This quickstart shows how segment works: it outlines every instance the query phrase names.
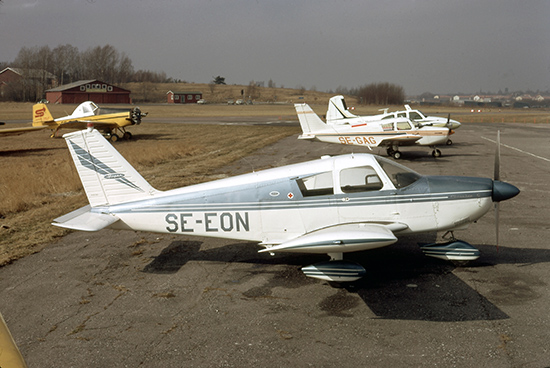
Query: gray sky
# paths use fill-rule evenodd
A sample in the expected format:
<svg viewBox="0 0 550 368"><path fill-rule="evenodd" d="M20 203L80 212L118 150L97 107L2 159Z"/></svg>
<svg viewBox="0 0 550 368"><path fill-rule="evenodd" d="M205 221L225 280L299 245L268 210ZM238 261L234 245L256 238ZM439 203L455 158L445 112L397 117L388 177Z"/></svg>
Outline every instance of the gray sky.
<svg viewBox="0 0 550 368"><path fill-rule="evenodd" d="M0 61L13 61L22 47L69 44L84 52L87 48L109 44L130 57L135 68L166 72L169 77L197 83L209 83L214 76L222 75L228 84L248 84L251 80L268 82L270 78L278 86L316 88L321 91L335 89L340 86L351 88L375 82L389 82L403 86L407 95L425 92L448 93L508 90L550 90L550 0L511 1L507 0L397 0L389 1L347 0L115 0L4 0L0 8Z"/></svg>

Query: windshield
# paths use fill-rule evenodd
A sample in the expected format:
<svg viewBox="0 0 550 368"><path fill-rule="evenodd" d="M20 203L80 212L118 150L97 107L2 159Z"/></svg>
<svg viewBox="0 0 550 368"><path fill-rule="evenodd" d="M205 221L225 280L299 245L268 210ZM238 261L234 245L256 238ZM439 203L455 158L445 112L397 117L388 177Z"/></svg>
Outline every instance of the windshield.
<svg viewBox="0 0 550 368"><path fill-rule="evenodd" d="M417 112L413 111L411 113L410 111L409 118L412 120L417 120L424 119L424 115L423 117L420 111Z"/></svg>
<svg viewBox="0 0 550 368"><path fill-rule="evenodd" d="M374 156L380 165L392 182L397 189L403 188L415 182L422 177L421 175L414 171L404 166L379 156Z"/></svg>

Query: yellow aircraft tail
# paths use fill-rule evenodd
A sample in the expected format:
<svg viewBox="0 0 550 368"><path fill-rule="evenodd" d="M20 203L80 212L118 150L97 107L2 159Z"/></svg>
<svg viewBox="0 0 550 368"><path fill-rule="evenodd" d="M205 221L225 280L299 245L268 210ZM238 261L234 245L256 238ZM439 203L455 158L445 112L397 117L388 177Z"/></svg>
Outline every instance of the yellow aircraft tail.
<svg viewBox="0 0 550 368"><path fill-rule="evenodd" d="M4 319L0 313L0 367L4 368L28 368L19 350L16 345L10 332L6 325Z"/></svg>
<svg viewBox="0 0 550 368"><path fill-rule="evenodd" d="M32 125L35 126L41 126L50 125L47 123L53 123L54 119L46 105L46 104L39 103L34 105L33 106L33 121Z"/></svg>

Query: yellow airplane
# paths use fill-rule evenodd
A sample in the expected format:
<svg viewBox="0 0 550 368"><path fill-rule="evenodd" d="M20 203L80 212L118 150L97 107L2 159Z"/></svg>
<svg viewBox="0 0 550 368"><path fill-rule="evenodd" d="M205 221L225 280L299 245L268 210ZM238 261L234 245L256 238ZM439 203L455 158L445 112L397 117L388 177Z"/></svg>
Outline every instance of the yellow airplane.
<svg viewBox="0 0 550 368"><path fill-rule="evenodd" d="M142 113L138 106L130 109L99 108L93 101L86 101L77 106L72 114L62 117L54 119L49 110L46 104L38 103L33 106L33 118L32 127L14 128L0 130L0 135L19 134L26 132L50 128L52 131L51 137L55 137L60 129L85 129L89 124L93 124L96 129L100 131L105 135L113 142L121 138L126 139L131 139L132 134L124 129L128 126L141 124L141 120L148 113Z"/></svg>

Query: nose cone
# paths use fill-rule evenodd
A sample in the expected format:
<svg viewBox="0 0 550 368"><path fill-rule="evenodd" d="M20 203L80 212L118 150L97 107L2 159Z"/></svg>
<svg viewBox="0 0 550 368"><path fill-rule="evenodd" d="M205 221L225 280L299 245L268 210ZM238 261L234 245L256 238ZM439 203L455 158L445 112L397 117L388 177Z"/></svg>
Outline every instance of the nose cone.
<svg viewBox="0 0 550 368"><path fill-rule="evenodd" d="M451 118L450 123L451 127L449 128L454 130L460 127L461 125L461 123L455 120L452 120Z"/></svg>
<svg viewBox="0 0 550 368"><path fill-rule="evenodd" d="M504 182L498 181L493 181L492 201L497 202L506 200L512 198L520 193L519 189L513 185Z"/></svg>

